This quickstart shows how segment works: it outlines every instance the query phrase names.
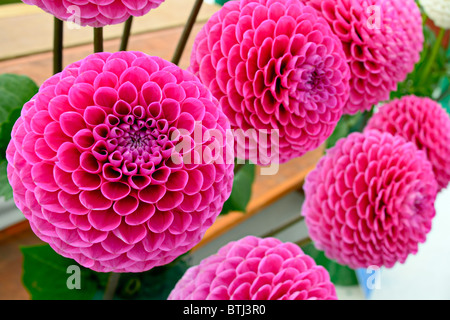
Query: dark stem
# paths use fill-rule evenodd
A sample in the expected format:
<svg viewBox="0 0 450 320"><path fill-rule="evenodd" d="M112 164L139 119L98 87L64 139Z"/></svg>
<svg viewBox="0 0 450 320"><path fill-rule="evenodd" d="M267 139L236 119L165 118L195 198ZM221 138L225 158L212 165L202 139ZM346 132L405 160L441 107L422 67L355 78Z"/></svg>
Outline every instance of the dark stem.
<svg viewBox="0 0 450 320"><path fill-rule="evenodd" d="M312 239L308 237L306 238L305 238L296 242L296 244L300 247L302 247L310 244L313 243Z"/></svg>
<svg viewBox="0 0 450 320"><path fill-rule="evenodd" d="M131 32L132 25L133 21L133 16L130 16L130 17L125 23L120 46L119 51L127 51L127 49Z"/></svg>
<svg viewBox="0 0 450 320"><path fill-rule="evenodd" d="M61 72L63 67L63 21L58 19L55 16L54 21L54 31L53 54L53 74L55 74Z"/></svg>
<svg viewBox="0 0 450 320"><path fill-rule="evenodd" d="M94 28L94 51L95 53L102 52L104 51L103 46L103 28L101 27L99 28Z"/></svg>
<svg viewBox="0 0 450 320"><path fill-rule="evenodd" d="M120 273L111 273L106 287L105 292L103 299L106 300L113 300L119 281L120 277Z"/></svg>
<svg viewBox="0 0 450 320"><path fill-rule="evenodd" d="M244 164L238 163L240 164L236 163L235 164L234 171L234 175L235 175L247 164L243 163Z"/></svg>
<svg viewBox="0 0 450 320"><path fill-rule="evenodd" d="M175 51L172 61L174 64L178 65L185 48L188 40L201 8L202 4L203 4L203 0L196 0L196 1L189 17Z"/></svg>
<svg viewBox="0 0 450 320"><path fill-rule="evenodd" d="M445 29L441 28L439 31L436 41L433 47L430 55L427 59L419 84L423 84L428 80L429 76L437 57L443 41L445 34Z"/></svg>

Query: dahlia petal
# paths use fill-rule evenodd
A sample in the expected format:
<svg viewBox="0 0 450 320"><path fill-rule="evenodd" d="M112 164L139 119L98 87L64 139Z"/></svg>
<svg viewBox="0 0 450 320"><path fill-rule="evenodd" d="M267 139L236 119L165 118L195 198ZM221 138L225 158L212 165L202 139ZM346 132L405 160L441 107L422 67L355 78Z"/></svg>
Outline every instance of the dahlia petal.
<svg viewBox="0 0 450 320"><path fill-rule="evenodd" d="M90 191L82 191L80 194L80 200L83 205L87 208L93 210L105 210L111 207L112 203L112 201L104 197L101 191L97 190L94 190Z"/></svg>
<svg viewBox="0 0 450 320"><path fill-rule="evenodd" d="M121 217L115 213L111 208L106 210L93 210L88 213L88 219L94 228L101 231L111 231L115 229L120 225L121 221Z"/></svg>

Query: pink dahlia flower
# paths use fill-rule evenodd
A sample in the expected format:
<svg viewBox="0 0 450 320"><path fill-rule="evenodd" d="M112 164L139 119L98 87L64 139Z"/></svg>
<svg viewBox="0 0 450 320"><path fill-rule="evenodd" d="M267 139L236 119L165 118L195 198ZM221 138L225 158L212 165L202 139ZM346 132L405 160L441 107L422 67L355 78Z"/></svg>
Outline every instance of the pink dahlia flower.
<svg viewBox="0 0 450 320"><path fill-rule="evenodd" d="M311 237L317 248L324 251L326 256L352 268L367 267L373 265L391 267L397 262L403 263L409 255L418 251L418 243L424 242L430 229L435 212L434 203L437 191L437 184L431 166L424 153L402 137L372 130L364 133L354 133L338 141L319 162L317 168L308 175L304 185L305 199L302 211Z"/></svg>
<svg viewBox="0 0 450 320"><path fill-rule="evenodd" d="M274 238L267 238L263 239L252 236L248 236L242 239L228 243L215 254L202 260L199 265L189 268L169 295L168 300L305 300L309 299L330 300L337 300L334 284L331 283L328 272L321 266L317 266L312 258L304 254L298 246L292 243L283 243L279 240Z"/></svg>
<svg viewBox="0 0 450 320"><path fill-rule="evenodd" d="M15 202L28 220L34 232L60 254L73 259L85 267L101 272L141 272L170 262L196 245L220 212L223 204L231 192L234 165L223 161L226 139L225 132L229 127L229 122L218 106L218 102L195 76L162 59L138 52L97 53L71 65L45 82L35 97L26 104L12 131L12 139L7 149L8 177L13 189ZM190 148L178 148L187 141Z"/></svg>
<svg viewBox="0 0 450 320"><path fill-rule="evenodd" d="M388 99L391 91L396 91L398 83L404 81L406 77L414 68L415 64L419 61L424 39L422 29L422 20L420 10L414 0L301 0L305 3L317 9L327 21L343 44L351 71L350 88L350 96L344 110L345 114L354 114L360 111L370 110L373 106Z"/></svg>
<svg viewBox="0 0 450 320"><path fill-rule="evenodd" d="M213 15L196 37L191 58L191 69L219 100L223 110L230 120L232 128L243 134L235 134L237 143L237 157L249 159L263 165L272 162L283 163L316 148L330 136L341 117L343 106L347 100L349 92L349 70L341 43L323 18L320 18L315 10L302 4L297 0L242 0L227 2L217 13Z"/></svg>
<svg viewBox="0 0 450 320"><path fill-rule="evenodd" d="M124 22L131 16L142 16L146 14L152 9L156 8L165 0L50 0L22 0L24 3L37 6L46 12L51 14L61 20L74 22L82 26L101 27L108 25L118 24Z"/></svg>
<svg viewBox="0 0 450 320"><path fill-rule="evenodd" d="M436 178L438 182L439 190L446 188L450 180L450 117L440 104L426 97L406 96L383 105L375 115L370 120L367 125L365 130L369 130L376 129L382 131L388 132L394 135L399 135L409 141L413 142L419 149L424 150L433 167Z"/></svg>

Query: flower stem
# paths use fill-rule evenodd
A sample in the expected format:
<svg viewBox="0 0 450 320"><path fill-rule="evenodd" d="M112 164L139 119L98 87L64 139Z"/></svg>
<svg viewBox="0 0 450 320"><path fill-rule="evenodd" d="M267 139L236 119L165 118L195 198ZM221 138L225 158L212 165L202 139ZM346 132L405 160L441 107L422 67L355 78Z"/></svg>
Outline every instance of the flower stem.
<svg viewBox="0 0 450 320"><path fill-rule="evenodd" d="M131 17L125 22L124 30L123 32L120 46L119 51L127 51L127 49L129 41L129 37L130 37L133 20L133 16L129 16Z"/></svg>
<svg viewBox="0 0 450 320"><path fill-rule="evenodd" d="M423 71L420 83L423 84L423 82L427 80L429 76L434 63L435 63L438 54L442 44L445 33L445 29L441 28L438 35L435 43L433 47L430 55L427 60L427 62Z"/></svg>
<svg viewBox="0 0 450 320"><path fill-rule="evenodd" d="M103 28L101 27L99 28L94 28L94 51L95 53L102 52L104 51L103 46Z"/></svg>
<svg viewBox="0 0 450 320"><path fill-rule="evenodd" d="M105 292L103 299L106 300L113 300L119 281L120 277L120 273L111 273L106 287Z"/></svg>
<svg viewBox="0 0 450 320"><path fill-rule="evenodd" d="M188 40L201 8L202 4L203 4L203 0L196 0L196 1L189 17L175 51L172 61L174 64L178 65L185 48Z"/></svg>
<svg viewBox="0 0 450 320"><path fill-rule="evenodd" d="M53 58L53 72L54 74L58 73L62 71L63 63L63 21L55 17L54 20L54 25Z"/></svg>
<svg viewBox="0 0 450 320"><path fill-rule="evenodd" d="M235 176L240 170L244 168L245 164L235 164L234 171Z"/></svg>

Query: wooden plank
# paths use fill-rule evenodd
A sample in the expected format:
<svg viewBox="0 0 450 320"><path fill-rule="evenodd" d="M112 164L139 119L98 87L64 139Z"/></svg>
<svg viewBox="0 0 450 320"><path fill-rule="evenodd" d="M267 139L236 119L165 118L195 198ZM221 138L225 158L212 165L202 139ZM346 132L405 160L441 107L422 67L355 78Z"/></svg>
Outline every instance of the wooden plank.
<svg viewBox="0 0 450 320"><path fill-rule="evenodd" d="M200 243L193 249L194 251L207 244L239 224L243 222L259 212L264 208L281 198L288 193L300 189L302 186L305 178L308 173L315 168L316 164L324 152L324 145L317 149L306 154L302 157L294 159L287 163L281 165L277 174L272 176L261 175L257 174L253 185L252 196L247 208L247 213L235 212L219 217L213 225L208 229Z"/></svg>
<svg viewBox="0 0 450 320"><path fill-rule="evenodd" d="M0 43L2 43L0 51L0 60L15 58L22 56L44 52L52 50L53 24L53 16L45 12L38 7L22 4L4 5L0 10ZM133 19L132 34L135 35L184 26L188 18L190 11L194 4L195 0L167 0L161 4L158 8L152 10L146 15ZM69 24L64 23L64 45L66 48L92 43L92 28L88 27L74 28L69 27ZM104 27L104 39L110 40L121 37L124 27L123 23ZM197 21L205 23L208 18L221 7L217 5L204 4L199 14Z"/></svg>
<svg viewBox="0 0 450 320"><path fill-rule="evenodd" d="M140 51L153 56L157 56L170 61L183 28L178 27L174 28L145 34L134 35L130 38L129 47L129 51ZM11 60L0 61L0 73L13 73L26 75L32 79L40 86L46 79L52 76L52 59L53 57L51 52L46 52L29 56L18 58ZM93 44L64 49L64 66L84 58L93 52ZM200 30L203 24L196 24L187 44L186 50L179 64L184 69L189 66L190 54L195 36ZM106 40L103 49L108 52L116 52L120 44L120 39Z"/></svg>

